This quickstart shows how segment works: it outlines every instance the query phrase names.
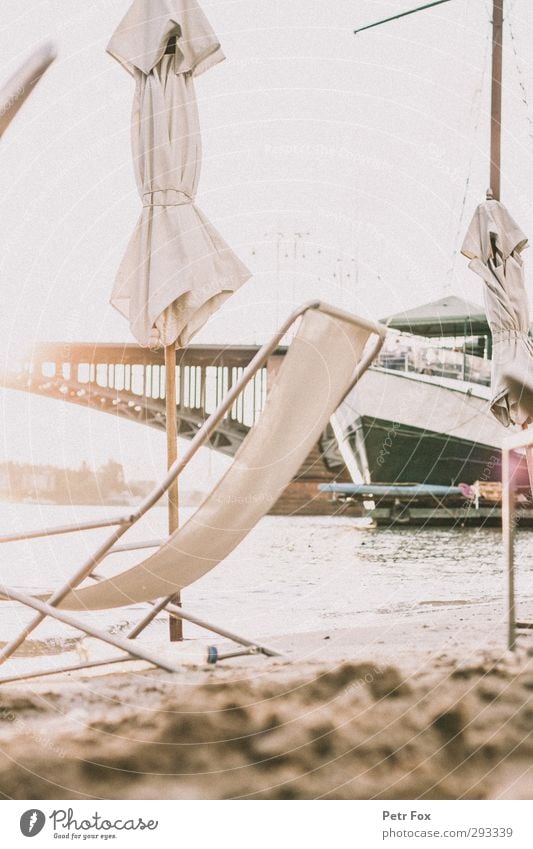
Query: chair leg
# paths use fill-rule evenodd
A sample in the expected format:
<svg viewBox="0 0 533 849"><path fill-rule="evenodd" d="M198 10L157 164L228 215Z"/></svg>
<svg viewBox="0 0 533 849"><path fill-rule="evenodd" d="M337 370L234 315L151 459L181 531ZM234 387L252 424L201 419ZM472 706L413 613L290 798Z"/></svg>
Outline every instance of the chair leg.
<svg viewBox="0 0 533 849"><path fill-rule="evenodd" d="M190 613L186 612L180 607L172 603L174 595L158 601L141 621L128 634L128 638L133 639L139 635L153 620L158 613L165 610L177 619L188 621L204 629L245 647L250 650L274 657L284 657L282 653L270 647L247 638L241 637L227 630L199 618Z"/></svg>
<svg viewBox="0 0 533 849"><path fill-rule="evenodd" d="M162 610L163 611L172 598L163 599L153 605L149 611L131 631L127 635L128 639L134 639L148 627L148 626Z"/></svg>
<svg viewBox="0 0 533 849"><path fill-rule="evenodd" d="M51 608L60 603L71 590L77 586L94 571L94 567L104 560L109 550L126 532L131 525L130 521L123 524L107 538L94 555L89 558L67 583L53 593L49 598L47 607ZM39 611L32 621L26 625L16 637L0 650L0 665L7 660L48 615Z"/></svg>
<svg viewBox="0 0 533 849"><path fill-rule="evenodd" d="M128 639L135 639L154 619L166 606L174 597L170 596L165 599L162 599L158 602L149 603L150 605L150 610L140 621L127 635ZM105 578L94 572L87 576L96 582L102 582ZM132 547L125 546L125 550Z"/></svg>
<svg viewBox="0 0 533 849"><path fill-rule="evenodd" d="M215 647L208 647L207 662L213 664L220 660L254 654L262 654L275 657L284 657L282 653L268 646L237 635L186 612L172 603L173 595L153 604L148 614L128 633L126 640L79 621L77 618L34 597L16 590L4 587L2 591L3 597L15 600L34 609L43 615L43 619L50 616L106 643L122 649L127 654L99 661L91 661L6 677L0 677L0 684L9 683L68 672L77 671L129 661L144 660L166 671L175 672L181 671L138 645L132 646L131 641L144 631L157 615L165 608L173 618L188 621L202 628L243 646L242 650L232 651L220 654Z"/></svg>
<svg viewBox="0 0 533 849"><path fill-rule="evenodd" d="M3 595L37 611L45 617L49 616L62 622L121 650L135 659L148 661L157 667L169 672L179 672L179 668L172 665L169 661L163 660L154 653L135 642L106 632L81 621L65 611L56 608L34 597L10 588L3 587L2 591Z"/></svg>
<svg viewBox="0 0 533 849"><path fill-rule="evenodd" d="M18 675L12 675L8 677L4 677L0 676L0 684L14 683L18 683L22 681L76 671L82 671L88 669L120 663L131 662L136 659L129 656L122 655L120 656L97 661L89 661L82 663L72 664L59 667L25 673Z"/></svg>
<svg viewBox="0 0 533 849"><path fill-rule="evenodd" d="M206 622L187 612L173 603L174 595L153 604L152 608L128 634L128 639L135 639L153 620L161 611L166 610L172 618L188 621L204 629L242 645L244 650L235 651L222 654L214 647L208 647L207 663L215 663L219 660L259 653L269 656L284 657L283 653L267 646L244 638Z"/></svg>
<svg viewBox="0 0 533 849"><path fill-rule="evenodd" d="M168 603L166 608L170 613L178 618L188 621L204 629L230 640L231 641L268 656L277 657L284 657L284 654L266 645L237 635L232 632L210 623L184 611L181 607Z"/></svg>

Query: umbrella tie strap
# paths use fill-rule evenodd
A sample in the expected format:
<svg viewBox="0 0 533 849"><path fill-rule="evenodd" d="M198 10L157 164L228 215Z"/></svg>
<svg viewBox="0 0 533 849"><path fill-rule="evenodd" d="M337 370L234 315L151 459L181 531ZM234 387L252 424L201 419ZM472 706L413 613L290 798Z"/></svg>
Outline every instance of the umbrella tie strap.
<svg viewBox="0 0 533 849"><path fill-rule="evenodd" d="M145 193L143 196L143 207L149 207L160 206L164 207L171 206L178 206L192 203L193 199L184 191L171 189L161 190Z"/></svg>

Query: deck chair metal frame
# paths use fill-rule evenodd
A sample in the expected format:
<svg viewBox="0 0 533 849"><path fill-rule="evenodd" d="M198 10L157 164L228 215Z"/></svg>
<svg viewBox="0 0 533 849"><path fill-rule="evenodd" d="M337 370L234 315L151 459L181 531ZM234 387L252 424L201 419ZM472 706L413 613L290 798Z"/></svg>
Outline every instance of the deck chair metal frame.
<svg viewBox="0 0 533 849"><path fill-rule="evenodd" d="M67 525L0 537L0 544L48 537L110 527L114 529L93 555L86 560L66 583L45 599L4 585L0 585L0 600L15 601L34 610L37 614L0 652L0 664L10 658L35 629L48 616L121 650L120 656L0 678L0 683L84 669L132 660L146 661L166 671L177 672L180 667L135 640L162 610L177 618L189 622L238 645L239 649L220 656L214 647L208 647L208 662L253 652L275 657L280 654L277 650L263 643L246 638L204 620L173 604L174 591L166 597L151 601L147 615L124 637L109 633L79 619L68 611L56 607L73 591L88 578L98 582L104 580L95 570L108 555L128 551L135 551L154 547L165 541L157 541L117 545L122 536L158 502L200 449L204 446L251 379L267 362L293 324L311 310L319 311L335 319L358 327L368 333L366 347L354 370L345 394L349 392L365 372L381 349L387 332L386 327L360 318L319 301L306 304L292 313L270 341L262 346L236 383L232 386L213 413L208 417L191 442L187 450L172 466L164 479L142 502L137 509L128 515L97 521Z"/></svg>

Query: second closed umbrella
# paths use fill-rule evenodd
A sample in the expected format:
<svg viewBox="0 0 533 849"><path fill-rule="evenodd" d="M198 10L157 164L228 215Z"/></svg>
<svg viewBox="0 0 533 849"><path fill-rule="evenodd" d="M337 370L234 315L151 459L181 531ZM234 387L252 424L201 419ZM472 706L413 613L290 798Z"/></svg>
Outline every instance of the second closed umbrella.
<svg viewBox="0 0 533 849"><path fill-rule="evenodd" d="M133 334L142 346L185 346L216 310L250 277L250 273L195 204L201 164L201 138L194 78L224 59L218 40L196 0L135 0L110 41L107 49L134 76L136 84L132 123L133 154L142 211L119 270L111 298L111 304L128 319Z"/></svg>
<svg viewBox="0 0 533 849"><path fill-rule="evenodd" d="M527 247L528 240L502 203L495 200L488 200L478 206L468 230L462 248L462 253L470 259L469 267L483 279L486 312L493 339L491 411L504 426L514 424L525 426L529 421L529 414L516 390L516 383L509 384L505 376L510 370L524 382L531 382L533 375L533 346L529 336L529 317L528 300L525 285L522 251Z"/></svg>

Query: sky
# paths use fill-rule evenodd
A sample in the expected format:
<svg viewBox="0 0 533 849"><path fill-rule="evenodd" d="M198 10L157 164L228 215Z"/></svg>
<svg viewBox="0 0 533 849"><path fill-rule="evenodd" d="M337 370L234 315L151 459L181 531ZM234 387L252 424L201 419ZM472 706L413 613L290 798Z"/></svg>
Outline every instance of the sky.
<svg viewBox="0 0 533 849"><path fill-rule="evenodd" d="M317 296L374 319L452 293L481 304L481 285L459 253L462 235L488 184L490 73L490 6L489 0L457 0L356 36L352 29L417 5L413 0L213 0L202 5L221 41L227 60L198 79L197 85L203 136L204 160L197 203L254 273L252 279L196 337L195 342L262 342L295 304ZM130 157L131 78L104 50L111 34L130 4L127 0L27 0L2 0L0 19L0 78L7 79L35 46L50 38L57 44L58 58L0 142L1 257L0 359L11 360L35 340L131 341L127 324L108 304L115 274L140 209ZM2 393L3 457L70 464L82 459L97 465L113 455L130 471L144 477L157 470L165 441L154 431L48 401ZM533 232L533 71L532 63L533 9L530 0L506 0L502 198L527 234Z"/></svg>

